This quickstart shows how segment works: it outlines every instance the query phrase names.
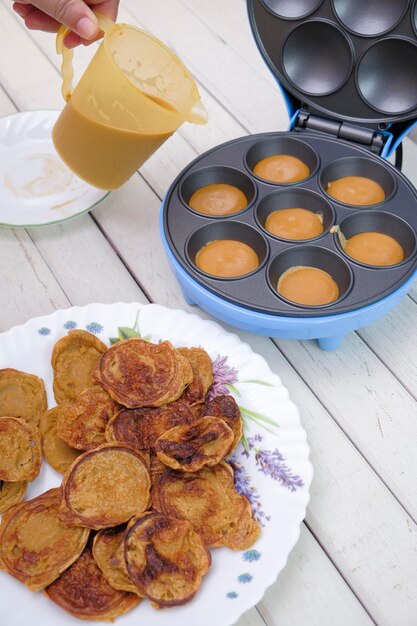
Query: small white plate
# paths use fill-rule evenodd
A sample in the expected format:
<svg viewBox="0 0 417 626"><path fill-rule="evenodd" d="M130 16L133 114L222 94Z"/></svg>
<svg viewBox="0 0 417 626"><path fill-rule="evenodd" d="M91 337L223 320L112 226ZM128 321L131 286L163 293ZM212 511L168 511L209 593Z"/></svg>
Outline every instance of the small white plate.
<svg viewBox="0 0 417 626"><path fill-rule="evenodd" d="M165 338L175 346L203 346L214 362L214 383L209 393L211 397L224 393L232 393L241 408L247 449L241 442L230 459L234 467L236 487L249 498L255 517L261 525L261 536L250 550L238 551L222 548L212 549L212 565L194 599L184 606L157 611L146 601L116 621L117 626L173 626L229 626L235 623L243 613L259 602L268 587L276 580L299 536L301 523L305 516L313 470L309 460L309 449L296 406L290 400L286 389L277 375L272 372L265 360L235 335L227 332L217 324L180 310L171 310L155 304L117 303L113 304L95 304L58 311L48 316L35 318L0 335L0 368L12 367L44 378L50 407L55 405L52 389L53 375L50 361L53 344L73 328L86 329L108 344L120 338L139 336L156 343ZM32 593L21 583L0 571L0 624L6 626L46 625L75 626L80 622L62 610L41 593ZM26 498L31 498L61 483L62 477L44 461L40 475L29 486Z"/></svg>
<svg viewBox="0 0 417 626"><path fill-rule="evenodd" d="M19 227L30 227L57 223L79 215L92 209L110 193L90 186L70 171L57 154L52 142L51 134L53 126L59 115L59 111L48 110L21 112L0 118L0 226Z"/></svg>

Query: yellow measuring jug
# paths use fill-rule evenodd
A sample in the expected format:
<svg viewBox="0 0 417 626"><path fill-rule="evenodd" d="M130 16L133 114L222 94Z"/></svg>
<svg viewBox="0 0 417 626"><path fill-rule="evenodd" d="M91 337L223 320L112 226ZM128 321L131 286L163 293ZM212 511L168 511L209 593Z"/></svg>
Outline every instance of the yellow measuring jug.
<svg viewBox="0 0 417 626"><path fill-rule="evenodd" d="M76 87L72 91L72 51L64 47L64 39L70 30L62 26L57 35L57 52L63 55L62 69L63 81L62 92L67 103L53 128L52 137L57 152L74 173L92 185L107 190L117 189L186 121L204 125L207 121L207 114L192 76L177 56L155 37L141 29L125 24L116 24L104 16L96 14L104 38Z"/></svg>

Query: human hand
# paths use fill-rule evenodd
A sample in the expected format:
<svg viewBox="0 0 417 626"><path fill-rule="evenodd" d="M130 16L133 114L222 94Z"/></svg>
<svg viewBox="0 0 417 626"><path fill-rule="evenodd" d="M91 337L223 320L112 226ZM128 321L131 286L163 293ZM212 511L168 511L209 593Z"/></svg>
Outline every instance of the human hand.
<svg viewBox="0 0 417 626"><path fill-rule="evenodd" d="M92 9L96 10L115 21L117 15L119 0L20 0L13 3L13 9L24 21L27 28L34 30L40 30L50 32L56 32L62 23L73 31L65 39L65 47L73 47L81 43L89 43L99 37L99 29L97 21Z"/></svg>

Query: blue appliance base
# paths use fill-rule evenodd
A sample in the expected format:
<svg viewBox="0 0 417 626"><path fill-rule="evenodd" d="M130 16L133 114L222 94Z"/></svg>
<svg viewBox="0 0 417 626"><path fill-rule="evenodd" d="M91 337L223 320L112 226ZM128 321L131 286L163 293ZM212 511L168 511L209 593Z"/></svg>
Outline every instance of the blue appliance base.
<svg viewBox="0 0 417 626"><path fill-rule="evenodd" d="M338 348L347 334L352 331L370 324L381 318L394 308L408 292L417 276L417 272L397 290L381 300L368 306L342 314L312 318L294 318L260 313L234 304L214 294L191 278L178 262L169 247L164 231L161 210L161 222L160 227L162 240L168 259L182 290L186 302L191 305L197 305L215 317L228 324L246 331L275 338L306 340L316 339L321 349L327 351L332 351Z"/></svg>

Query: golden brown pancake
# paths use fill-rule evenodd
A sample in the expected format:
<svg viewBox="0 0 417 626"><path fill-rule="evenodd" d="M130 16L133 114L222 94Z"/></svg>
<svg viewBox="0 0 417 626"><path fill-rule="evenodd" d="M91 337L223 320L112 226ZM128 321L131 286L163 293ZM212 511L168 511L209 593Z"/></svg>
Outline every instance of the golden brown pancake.
<svg viewBox="0 0 417 626"><path fill-rule="evenodd" d="M111 527L124 523L134 516L145 511L150 503L150 493L151 481L146 461L140 453L127 446L114 444L105 444L93 450L86 452L77 459L65 475L62 484L62 500L60 512L60 519L66 524L84 526L88 528L97 529Z"/></svg>
<svg viewBox="0 0 417 626"><path fill-rule="evenodd" d="M305 240L317 237L323 233L323 222L321 217L317 213L301 208L288 208L274 211L268 215L265 225L266 230L276 236L292 241Z"/></svg>
<svg viewBox="0 0 417 626"><path fill-rule="evenodd" d="M305 305L314 306L324 305L336 301L339 297L339 288L337 284L330 274L321 269L313 267L296 266L289 269L281 275L277 285L277 290L280 295L293 302Z"/></svg>
<svg viewBox="0 0 417 626"><path fill-rule="evenodd" d="M139 451L149 450L153 450L157 439L168 430L176 426L190 424L194 422L195 418L189 406L184 401L177 401L158 408L124 409L117 413L109 422L106 429L106 435L107 441L123 443L130 446Z"/></svg>
<svg viewBox="0 0 417 626"><path fill-rule="evenodd" d="M85 620L96 621L112 621L126 613L138 604L139 600L138 595L116 590L108 583L94 559L90 547L87 547L78 560L45 590L46 595L59 606L75 617Z"/></svg>
<svg viewBox="0 0 417 626"><path fill-rule="evenodd" d="M99 386L94 386L82 392L73 402L64 404L58 412L57 419L57 432L59 436L72 447L81 450L91 450L106 442L105 431L108 421L120 408L118 404L112 400L107 392Z"/></svg>
<svg viewBox="0 0 417 626"><path fill-rule="evenodd" d="M93 547L93 556L97 564L100 568L106 580L114 589L139 594L137 587L132 582L127 572L124 555L124 540L126 525L110 528L98 532L94 538Z"/></svg>
<svg viewBox="0 0 417 626"><path fill-rule="evenodd" d="M349 256L360 262L374 266L389 266L401 263L404 259L404 251L400 244L391 236L377 232L365 232L353 236L347 240L345 245L344 250Z"/></svg>
<svg viewBox="0 0 417 626"><path fill-rule="evenodd" d="M346 204L358 206L366 206L376 204L385 201L385 192L381 185L369 178L357 176L347 176L329 183L327 189L328 194L334 198Z"/></svg>
<svg viewBox="0 0 417 626"><path fill-rule="evenodd" d="M253 170L254 174L267 181L278 183L293 183L307 178L310 174L308 166L299 159L290 155L280 155L272 155L263 159L256 164Z"/></svg>
<svg viewBox="0 0 417 626"><path fill-rule="evenodd" d="M242 210L247 207L248 203L245 194L237 187L227 184L211 184L197 190L191 197L188 204L194 210L207 215L218 216L233 214Z"/></svg>
<svg viewBox="0 0 417 626"><path fill-rule="evenodd" d="M258 523L253 519L249 502L245 497L237 493L234 484L233 471L229 465L223 461L212 468L205 467L195 473L184 473L166 469L158 478L155 484L156 497L153 506L157 506L164 514L190 521L194 528L201 536L207 546L227 546L233 549L242 550L249 548L258 538L260 530Z"/></svg>
<svg viewBox="0 0 417 626"><path fill-rule="evenodd" d="M59 488L50 490L34 499L18 504L7 512L4 516L0 528L0 559L7 572L25 584L33 591L43 589L58 577L60 573L72 564L79 556L85 547L89 534L89 530L78 527L66 527L58 520L58 514L61 498L61 492Z"/></svg>
<svg viewBox="0 0 417 626"><path fill-rule="evenodd" d="M184 348L177 349L189 362L192 368L194 377L192 382L187 386L181 399L185 401L191 406L204 401L208 391L213 382L213 368L211 359L207 352L201 348Z"/></svg>
<svg viewBox="0 0 417 626"><path fill-rule="evenodd" d="M91 333L83 330L72 330L55 344L52 353L51 361L54 374L53 388L55 399L58 404L63 402L75 400L81 392L93 386L92 375L98 363L100 356L107 350L107 346Z"/></svg>
<svg viewBox="0 0 417 626"><path fill-rule="evenodd" d="M211 563L211 557L200 536L194 531L192 526L189 522L164 515L157 512L149 512L131 521L126 532L125 543L125 556L128 573L132 581L137 587L140 593L147 597L159 607L183 605L191 600L200 586L202 578L207 571Z"/></svg>
<svg viewBox="0 0 417 626"><path fill-rule="evenodd" d="M157 440L155 448L158 458L166 466L178 471L195 472L205 466L211 467L218 464L228 453L233 443L234 433L221 418L206 416L187 426L179 426L169 430Z"/></svg>
<svg viewBox="0 0 417 626"><path fill-rule="evenodd" d="M43 413L40 425L42 440L42 445L43 453L48 463L57 471L61 473L65 473L81 452L71 447L62 439L57 435L57 415L64 405L59 405Z"/></svg>
<svg viewBox="0 0 417 626"><path fill-rule="evenodd" d="M0 480L11 482L29 481L34 479L39 473L42 460L42 455L40 435L39 431L35 426L31 426L21 419L13 417L0 417Z"/></svg>
<svg viewBox="0 0 417 626"><path fill-rule="evenodd" d="M245 275L257 269L259 265L259 260L254 250L248 245L240 241L224 239L209 242L197 252L195 262L198 268L208 274L225 278L231 278Z"/></svg>
<svg viewBox="0 0 417 626"><path fill-rule="evenodd" d="M25 495L28 483L26 481L18 482L8 482L0 480L0 513L4 513L16 504L22 501Z"/></svg>
<svg viewBox="0 0 417 626"><path fill-rule="evenodd" d="M112 398L128 408L157 407L175 400L179 398L186 386L192 382L193 376L192 369L188 361L167 341L158 344L154 344L138 338L133 338L115 344L103 354L95 373L95 381L106 389Z"/></svg>
<svg viewBox="0 0 417 626"><path fill-rule="evenodd" d="M43 380L37 376L9 368L0 370L0 416L8 416L21 418L26 422L35 426L39 426L40 416L47 408L47 401L45 388Z"/></svg>
<svg viewBox="0 0 417 626"><path fill-rule="evenodd" d="M225 421L227 425L231 428L234 434L234 440L232 445L228 452L229 455L234 450L241 440L243 429L241 415L239 407L234 399L231 395L220 395L209 401L204 403L198 415L200 418L208 415L218 417Z"/></svg>

